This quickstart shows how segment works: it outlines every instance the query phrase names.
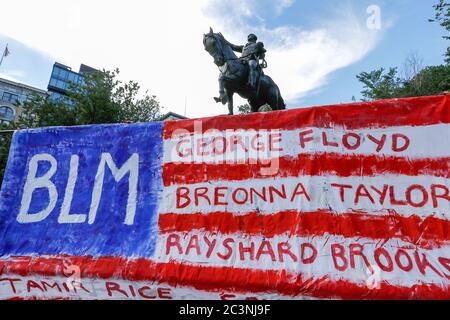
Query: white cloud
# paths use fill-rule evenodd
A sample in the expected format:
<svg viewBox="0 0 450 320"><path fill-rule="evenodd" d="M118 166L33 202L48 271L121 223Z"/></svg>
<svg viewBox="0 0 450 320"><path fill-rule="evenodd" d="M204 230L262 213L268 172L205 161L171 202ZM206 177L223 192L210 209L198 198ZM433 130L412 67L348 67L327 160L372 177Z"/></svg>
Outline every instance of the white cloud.
<svg viewBox="0 0 450 320"><path fill-rule="evenodd" d="M152 93L157 95L166 109L183 114L186 97L188 104L187 115L192 117L226 113L226 107L214 103L212 98L218 91L217 83L218 71L210 56L203 50L202 37L211 26L223 32L230 40L242 43L249 32L257 33L260 39L265 42L268 49L269 75L278 83L287 101L299 98L324 84L329 74L362 58L376 45L380 33L366 29L364 11L360 19L349 13L338 13L331 24L324 24L313 30L305 30L288 25L273 29L267 27L265 22L271 15L278 15L293 4L293 0L262 1L250 0L240 0L218 1L214 0L188 1L163 0L159 1L123 0L96 1L90 0L71 1L51 0L16 0L2 3L2 11L18 13L1 16L0 27L2 33L50 54L54 60L65 63L75 68L82 62L94 67L111 69L117 67L121 69L123 78L136 80Z"/></svg>
<svg viewBox="0 0 450 320"><path fill-rule="evenodd" d="M230 40L245 39L246 33L255 32L265 44L268 50L267 58L269 65L267 72L279 84L286 101L296 101L326 83L328 77L332 72L350 65L361 59L374 48L383 34L383 30L369 30L366 25L366 18L365 11L358 15L353 12L351 7L335 7L333 17L320 23L312 30L306 30L299 27L288 25L270 29L265 25L265 19L254 16L262 22L257 25L250 25L248 12L260 12L256 9L261 5L261 1L251 0L229 0L225 2L215 0L210 3L211 7L207 12L214 16L222 29L230 30ZM265 5L265 12L278 12L292 5L294 1L284 0L278 0ZM245 7L249 10L236 11L232 9L236 5ZM224 12L233 12L224 19L217 19Z"/></svg>
<svg viewBox="0 0 450 320"><path fill-rule="evenodd" d="M15 82L21 82L19 79L23 78L25 74L24 73L22 70L18 70L12 69L14 70L8 70L4 72L1 72L0 74L2 78Z"/></svg>

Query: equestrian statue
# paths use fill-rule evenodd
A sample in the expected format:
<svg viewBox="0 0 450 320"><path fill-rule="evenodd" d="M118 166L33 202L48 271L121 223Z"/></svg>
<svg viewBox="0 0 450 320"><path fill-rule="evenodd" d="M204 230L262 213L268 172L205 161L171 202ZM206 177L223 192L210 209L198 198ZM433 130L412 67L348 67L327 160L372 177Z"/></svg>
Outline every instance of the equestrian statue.
<svg viewBox="0 0 450 320"><path fill-rule="evenodd" d="M266 50L262 42L257 42L257 37L253 34L248 35L248 44L239 46L228 42L221 33L214 33L211 28L208 34L204 34L203 42L205 49L214 59L214 63L218 66L220 71L219 82L219 97L214 98L217 103L228 104L229 114L233 115L233 97L234 93L239 94L242 98L247 99L251 108L251 112L257 112L261 106L268 104L274 110L281 110L285 109L285 104L278 87L274 81L268 76L264 74L263 69L267 67L265 56ZM237 57L234 51L241 53L241 57Z"/></svg>

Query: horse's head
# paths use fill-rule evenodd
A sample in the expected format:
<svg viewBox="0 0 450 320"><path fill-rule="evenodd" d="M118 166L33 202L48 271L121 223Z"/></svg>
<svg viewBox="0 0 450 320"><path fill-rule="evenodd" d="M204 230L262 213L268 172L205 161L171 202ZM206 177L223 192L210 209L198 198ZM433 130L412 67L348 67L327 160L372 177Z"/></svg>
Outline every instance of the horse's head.
<svg viewBox="0 0 450 320"><path fill-rule="evenodd" d="M224 54L223 43L221 35L213 32L212 28L211 27L209 33L205 34L204 33L203 41L204 47L207 52L214 58L214 63L218 66L222 66L225 64L226 60Z"/></svg>

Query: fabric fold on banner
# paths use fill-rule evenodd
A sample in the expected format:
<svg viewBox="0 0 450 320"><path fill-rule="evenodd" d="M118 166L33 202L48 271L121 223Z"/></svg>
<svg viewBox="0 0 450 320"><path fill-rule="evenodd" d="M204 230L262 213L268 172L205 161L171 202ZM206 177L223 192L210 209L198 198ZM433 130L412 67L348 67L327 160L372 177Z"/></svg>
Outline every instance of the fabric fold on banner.
<svg viewBox="0 0 450 320"><path fill-rule="evenodd" d="M288 110L237 116L225 116L164 122L41 128L15 131L0 196L0 299L372 299L450 299L450 96L433 96Z"/></svg>

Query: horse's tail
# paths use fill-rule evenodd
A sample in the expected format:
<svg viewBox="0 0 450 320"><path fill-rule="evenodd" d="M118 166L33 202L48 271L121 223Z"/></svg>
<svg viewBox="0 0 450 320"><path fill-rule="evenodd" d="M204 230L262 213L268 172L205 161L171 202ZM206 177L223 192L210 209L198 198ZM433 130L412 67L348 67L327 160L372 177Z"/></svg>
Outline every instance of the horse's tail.
<svg viewBox="0 0 450 320"><path fill-rule="evenodd" d="M274 81L273 83L275 90L276 88L275 96L275 100L273 103L275 108L272 109L274 110L284 110L286 109L286 105L283 98L281 94L281 92L278 86Z"/></svg>
<svg viewBox="0 0 450 320"><path fill-rule="evenodd" d="M264 83L262 90L263 90L263 95L266 102L267 103L271 106L272 110L282 110L286 109L286 105L283 99L279 88L277 85L270 76L266 75L262 75L262 83Z"/></svg>
<svg viewBox="0 0 450 320"><path fill-rule="evenodd" d="M278 106L277 110L284 110L286 109L286 105L283 98L282 98L280 90L278 88Z"/></svg>

